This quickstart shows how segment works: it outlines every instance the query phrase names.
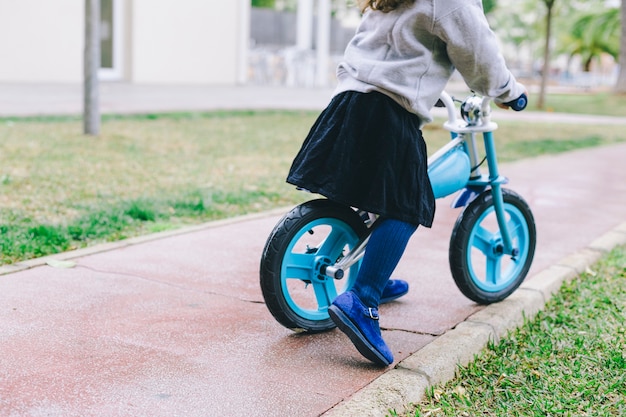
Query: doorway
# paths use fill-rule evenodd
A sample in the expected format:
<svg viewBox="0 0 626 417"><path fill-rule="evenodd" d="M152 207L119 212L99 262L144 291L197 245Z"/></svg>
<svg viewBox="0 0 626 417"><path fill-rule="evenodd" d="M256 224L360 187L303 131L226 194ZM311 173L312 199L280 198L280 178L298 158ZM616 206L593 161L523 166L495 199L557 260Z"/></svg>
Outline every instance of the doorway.
<svg viewBox="0 0 626 417"><path fill-rule="evenodd" d="M98 77L102 80L121 80L123 76L123 17L122 2L125 0L101 0L100 5L101 25L100 23L101 57L101 63Z"/></svg>

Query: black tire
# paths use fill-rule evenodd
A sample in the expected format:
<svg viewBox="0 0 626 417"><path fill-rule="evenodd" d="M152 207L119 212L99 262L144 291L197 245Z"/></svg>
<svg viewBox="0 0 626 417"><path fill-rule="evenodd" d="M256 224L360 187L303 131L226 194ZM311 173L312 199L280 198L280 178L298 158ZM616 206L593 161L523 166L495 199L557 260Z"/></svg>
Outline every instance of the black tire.
<svg viewBox="0 0 626 417"><path fill-rule="evenodd" d="M367 228L360 216L352 209L325 199L319 199L304 203L294 208L279 221L268 238L260 261L260 283L264 299L268 309L276 320L284 326L297 332L306 332L315 333L329 330L335 327L328 314L328 308L336 296L352 287L360 262L348 269L341 280L330 278L320 273L320 267L334 263L357 244L367 233Z"/></svg>
<svg viewBox="0 0 626 417"><path fill-rule="evenodd" d="M494 212L493 199L491 190L484 191L464 209L455 224L451 238L449 252L449 261L452 275L458 288L468 298L480 304L488 304L505 299L519 287L525 278L532 263L536 244L536 229L532 213L527 203L516 193L507 189L502 189L504 209L513 246L517 251L514 255L502 253L501 235Z"/></svg>

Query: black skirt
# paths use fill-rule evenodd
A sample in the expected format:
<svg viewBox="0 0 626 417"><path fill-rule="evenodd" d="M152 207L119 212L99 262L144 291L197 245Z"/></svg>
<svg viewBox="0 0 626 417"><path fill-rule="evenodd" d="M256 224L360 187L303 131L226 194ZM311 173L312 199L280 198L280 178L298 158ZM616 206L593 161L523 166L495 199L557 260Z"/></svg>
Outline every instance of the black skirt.
<svg viewBox="0 0 626 417"><path fill-rule="evenodd" d="M392 99L381 93L361 93L348 91L335 96L315 122L293 162L287 178L287 182L341 203L386 217L428 227L432 225L435 209L434 195L427 173L427 152L420 128L419 118L402 107Z"/></svg>

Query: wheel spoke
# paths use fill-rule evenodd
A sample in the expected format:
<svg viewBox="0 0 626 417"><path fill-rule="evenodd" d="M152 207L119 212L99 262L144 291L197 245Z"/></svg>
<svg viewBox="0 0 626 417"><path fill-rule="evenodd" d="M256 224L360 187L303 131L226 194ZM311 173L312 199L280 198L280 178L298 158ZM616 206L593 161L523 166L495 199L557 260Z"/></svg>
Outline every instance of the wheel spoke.
<svg viewBox="0 0 626 417"><path fill-rule="evenodd" d="M488 256L486 264L486 282L494 286L498 284L498 281L501 275L501 256Z"/></svg>
<svg viewBox="0 0 626 417"><path fill-rule="evenodd" d="M284 258L285 268L285 279L297 279L310 281L312 277L314 261L314 255L292 253Z"/></svg>
<svg viewBox="0 0 626 417"><path fill-rule="evenodd" d="M333 228L326 238L320 246L318 252L320 254L327 255L331 258L336 255L338 256L341 252L346 241L345 233L340 230Z"/></svg>
<svg viewBox="0 0 626 417"><path fill-rule="evenodd" d="M492 240L493 234L486 229L477 225L475 231L471 244L471 245L482 252L485 256L489 257L493 251L491 250L492 246L491 242Z"/></svg>
<svg viewBox="0 0 626 417"><path fill-rule="evenodd" d="M327 311L329 306L332 301L336 298L337 294L333 279L329 278L322 282L316 281L312 284L317 302L318 307L318 311Z"/></svg>

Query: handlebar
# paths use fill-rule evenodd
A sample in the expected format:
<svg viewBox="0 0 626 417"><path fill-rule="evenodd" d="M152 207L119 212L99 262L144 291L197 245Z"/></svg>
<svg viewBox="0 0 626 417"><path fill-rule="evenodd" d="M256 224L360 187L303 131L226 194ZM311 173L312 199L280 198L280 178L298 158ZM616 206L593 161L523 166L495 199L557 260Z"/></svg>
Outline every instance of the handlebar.
<svg viewBox="0 0 626 417"><path fill-rule="evenodd" d="M448 121L444 124L445 128L451 131L459 133L463 131L485 131L497 129L497 125L491 122L491 109L490 104L492 99L488 97L471 96L462 102L460 111L463 121L457 121L457 109L454 103L455 100L445 91L441 93L437 106L446 108L448 117ZM519 97L511 102L503 103L515 111L521 111L527 106L528 100L526 94L523 94Z"/></svg>
<svg viewBox="0 0 626 417"><path fill-rule="evenodd" d="M528 103L528 99L526 94L524 92L522 95L515 100L505 103L505 105L509 107L515 111L521 111L525 109Z"/></svg>
<svg viewBox="0 0 626 417"><path fill-rule="evenodd" d="M453 122L457 121L456 120L456 108L454 104L454 100L453 99L447 92L443 91L440 96L440 100L442 104L446 109L448 114L448 121Z"/></svg>

